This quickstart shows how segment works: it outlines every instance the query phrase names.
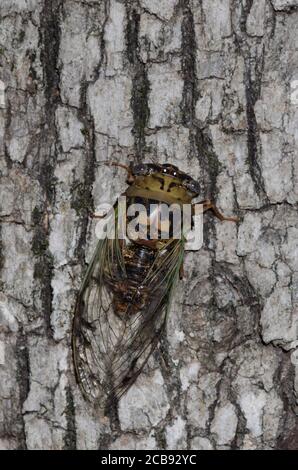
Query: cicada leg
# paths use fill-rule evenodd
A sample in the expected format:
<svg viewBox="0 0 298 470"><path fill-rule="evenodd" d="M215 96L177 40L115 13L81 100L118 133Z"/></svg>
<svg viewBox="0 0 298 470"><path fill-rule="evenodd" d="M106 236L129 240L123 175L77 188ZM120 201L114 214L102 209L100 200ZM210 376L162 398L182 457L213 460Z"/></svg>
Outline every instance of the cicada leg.
<svg viewBox="0 0 298 470"><path fill-rule="evenodd" d="M220 220L223 221L227 221L238 222L240 219L237 217L227 217L221 213L217 207L211 200L207 199L208 200L203 201L200 203L198 203L203 205L203 212L206 212L207 210L211 210L216 217ZM195 206L198 204L194 204L194 208L195 210Z"/></svg>

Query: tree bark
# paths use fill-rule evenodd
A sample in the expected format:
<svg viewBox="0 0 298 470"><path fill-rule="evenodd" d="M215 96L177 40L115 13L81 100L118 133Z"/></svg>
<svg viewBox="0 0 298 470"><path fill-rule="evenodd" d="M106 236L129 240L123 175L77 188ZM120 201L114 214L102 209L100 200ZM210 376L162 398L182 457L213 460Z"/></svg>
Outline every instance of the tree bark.
<svg viewBox="0 0 298 470"><path fill-rule="evenodd" d="M245 449L298 448L297 402L298 390L298 310L297 305L298 228L297 207L298 193L297 135L298 102L296 98L298 54L297 49L298 0L0 0L0 78L6 88L0 96L0 265L1 269L0 324L0 448L8 449ZM125 187L123 172L99 165L103 160L171 162L202 182L202 198L212 198L226 215L240 215L240 224L221 223L206 213L204 227L204 245L199 252L185 254L185 277L176 290L165 337L140 377L115 409L105 412L85 402L74 379L71 350L71 326L76 295L96 241L93 223L88 215L100 202L112 203Z"/></svg>

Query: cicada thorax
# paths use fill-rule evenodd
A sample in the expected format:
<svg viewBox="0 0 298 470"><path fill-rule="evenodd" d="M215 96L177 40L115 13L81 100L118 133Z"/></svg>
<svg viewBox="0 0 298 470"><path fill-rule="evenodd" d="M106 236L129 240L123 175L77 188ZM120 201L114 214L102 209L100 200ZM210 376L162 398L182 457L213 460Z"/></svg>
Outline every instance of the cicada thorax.
<svg viewBox="0 0 298 470"><path fill-rule="evenodd" d="M172 238L178 238L182 235L183 227L183 208L186 204L190 204L194 195L183 186L181 179L171 177L161 173L151 175L137 176L131 186L126 190L125 195L127 199L127 207L133 206L131 205L144 207L144 211L139 217L139 222L138 231L140 235L135 242L156 249L161 249L166 245L168 240ZM133 218L133 214L127 217L127 228ZM132 239L129 230L126 237Z"/></svg>
<svg viewBox="0 0 298 470"><path fill-rule="evenodd" d="M176 178L162 173L156 173L156 174L136 176L133 184L126 190L125 194L128 196L136 196L159 201L170 204L174 203L183 204L190 203L194 196L194 194L185 187L181 178L177 177Z"/></svg>

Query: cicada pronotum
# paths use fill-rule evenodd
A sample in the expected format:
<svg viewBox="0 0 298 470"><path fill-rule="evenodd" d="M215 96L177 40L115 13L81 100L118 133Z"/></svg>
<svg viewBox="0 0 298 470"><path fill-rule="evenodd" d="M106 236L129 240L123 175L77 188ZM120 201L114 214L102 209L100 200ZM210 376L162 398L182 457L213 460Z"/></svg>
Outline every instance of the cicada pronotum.
<svg viewBox="0 0 298 470"><path fill-rule="evenodd" d="M103 403L103 397L117 400L124 394L137 378L157 344L165 328L173 288L182 272L185 247L185 237L174 238L172 227L167 239L142 237L131 239L127 236L121 239L117 235L113 238L106 237L99 240L78 295L73 325L73 352L76 375L79 384L85 397ZM129 204L140 203L144 205L150 217L150 207L158 207L162 204L169 205L175 202L179 205L190 204L193 209L197 206L190 202L199 195L200 189L198 182L172 164L140 164L127 166L114 163L110 163L126 169L128 187L124 193ZM237 221L237 218L223 216L212 202L208 200L201 202L204 211L210 209L221 220ZM114 207L114 212L118 217L118 203ZM160 225L157 232L160 236Z"/></svg>

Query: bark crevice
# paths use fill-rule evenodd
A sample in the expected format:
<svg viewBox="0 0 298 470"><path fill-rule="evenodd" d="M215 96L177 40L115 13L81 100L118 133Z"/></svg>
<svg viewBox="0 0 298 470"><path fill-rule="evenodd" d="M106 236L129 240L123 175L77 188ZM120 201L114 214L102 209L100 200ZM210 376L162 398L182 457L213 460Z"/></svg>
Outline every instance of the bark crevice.
<svg viewBox="0 0 298 470"><path fill-rule="evenodd" d="M139 48L140 50L139 39L140 15L134 3L128 2L126 5L127 14L126 37L126 50L128 61L132 72L132 91L130 103L133 115L133 126L132 133L134 137L135 157L137 161L143 161L146 153L146 130L150 115L150 112L148 104L148 99L150 88L147 72L147 67L140 58Z"/></svg>

